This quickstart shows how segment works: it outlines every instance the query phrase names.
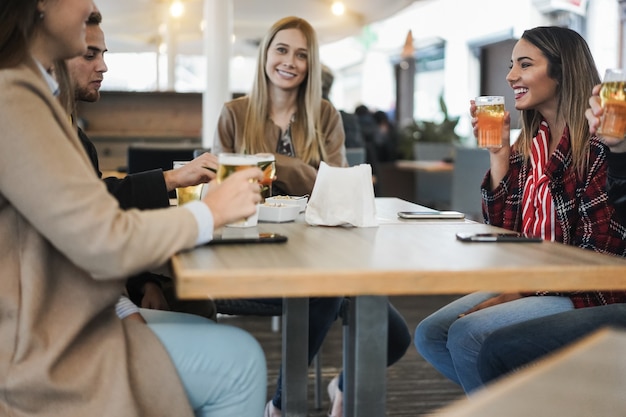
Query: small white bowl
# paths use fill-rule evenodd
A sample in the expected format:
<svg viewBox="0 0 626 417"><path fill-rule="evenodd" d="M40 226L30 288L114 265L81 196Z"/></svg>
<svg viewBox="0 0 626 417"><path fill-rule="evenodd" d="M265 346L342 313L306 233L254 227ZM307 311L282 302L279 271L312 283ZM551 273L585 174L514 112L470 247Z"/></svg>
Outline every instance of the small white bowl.
<svg viewBox="0 0 626 417"><path fill-rule="evenodd" d="M284 196L275 196L266 198L265 202L272 204L280 204L297 205L299 208L299 212L304 212L308 201L308 196Z"/></svg>
<svg viewBox="0 0 626 417"><path fill-rule="evenodd" d="M259 214L258 221L280 223L294 221L299 213L299 206L291 204L277 203L267 202L267 198L265 203L259 206Z"/></svg>

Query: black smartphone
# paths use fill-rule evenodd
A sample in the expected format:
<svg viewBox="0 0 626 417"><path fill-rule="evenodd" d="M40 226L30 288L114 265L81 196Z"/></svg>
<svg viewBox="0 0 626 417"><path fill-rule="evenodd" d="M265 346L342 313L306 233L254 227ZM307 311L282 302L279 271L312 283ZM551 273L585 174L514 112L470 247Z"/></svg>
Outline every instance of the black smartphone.
<svg viewBox="0 0 626 417"><path fill-rule="evenodd" d="M232 244L242 244L275 243L282 243L288 241L287 236L279 234L273 233L259 233L258 235L250 236L225 236L218 234L214 235L212 240L207 243L207 245Z"/></svg>
<svg viewBox="0 0 626 417"><path fill-rule="evenodd" d="M462 219L465 217L464 213L456 211L437 211L432 210L428 211L401 211L397 213L398 217L405 219Z"/></svg>
<svg viewBox="0 0 626 417"><path fill-rule="evenodd" d="M512 232L504 232L500 233L457 233L456 238L461 241L466 242L518 242L522 243L527 242L541 242L544 240L540 237L527 235L522 233Z"/></svg>

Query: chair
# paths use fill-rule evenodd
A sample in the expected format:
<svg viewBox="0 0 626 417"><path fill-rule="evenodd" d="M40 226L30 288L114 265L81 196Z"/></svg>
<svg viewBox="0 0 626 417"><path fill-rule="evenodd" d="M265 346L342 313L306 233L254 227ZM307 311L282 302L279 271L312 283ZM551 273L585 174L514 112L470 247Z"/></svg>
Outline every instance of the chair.
<svg viewBox="0 0 626 417"><path fill-rule="evenodd" d="M361 147L354 148L346 148L346 156L349 166L353 166L365 163L366 159L366 152L365 148Z"/></svg>
<svg viewBox="0 0 626 417"><path fill-rule="evenodd" d="M193 159L194 155L194 151L198 148L198 144L184 143L171 143L167 144L149 143L136 143L129 146L127 152L127 172L130 174L151 170L158 169L168 170L173 168L173 161L188 161ZM176 198L175 190L169 193L170 198Z"/></svg>
<svg viewBox="0 0 626 417"><path fill-rule="evenodd" d="M193 157L194 159L206 152L211 152L211 148L195 148L193 152Z"/></svg>
<svg viewBox="0 0 626 417"><path fill-rule="evenodd" d="M415 172L415 197L414 201L420 204L434 208L444 210L450 208L451 200L451 192L452 174L449 172ZM448 143L443 143L417 142L414 146L414 150L415 160L422 161L438 161L454 159L455 152L455 145Z"/></svg>
<svg viewBox="0 0 626 417"><path fill-rule="evenodd" d="M480 186L483 179L490 166L489 153L486 149L478 148L458 147L456 151L456 156L452 178L451 209L465 213L467 218L476 221L482 221L482 200Z"/></svg>

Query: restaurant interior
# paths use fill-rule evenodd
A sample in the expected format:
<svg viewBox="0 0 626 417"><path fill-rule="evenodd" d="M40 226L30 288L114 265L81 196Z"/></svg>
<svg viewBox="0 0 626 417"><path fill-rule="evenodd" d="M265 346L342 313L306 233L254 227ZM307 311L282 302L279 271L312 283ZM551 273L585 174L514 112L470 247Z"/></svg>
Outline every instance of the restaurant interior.
<svg viewBox="0 0 626 417"><path fill-rule="evenodd" d="M376 197L400 199L437 210L455 210L465 213L465 222L483 222L479 186L489 166L489 154L475 145L467 109L468 97L501 93L507 100L507 110L514 111L512 93L504 80L512 49L523 28L551 24L571 27L585 35L601 68L625 65L626 0L472 0L294 0L101 0L95 2L102 13L111 76L105 75L99 102L78 104L78 113L85 130L96 146L105 175L123 176L136 170L130 161L147 148L170 154L169 159L143 160L142 168L168 168L171 160L192 156L196 149L211 150L217 117L225 100L248 93L259 43L270 24L286 15L305 17L317 30L324 61L336 75L331 98L336 107L352 113L359 103L386 113L396 126L399 138L409 130L409 140L393 159L380 163L373 178ZM539 410L544 407L557 415L571 414L577 400L546 391L544 396L529 388L539 379L569 386L588 384L591 393L598 375L582 377L564 372L577 357L598 344L591 342L524 374L488 388L473 402L461 388L437 372L411 345L404 358L386 370L386 416L491 416L512 415L508 404L535 404ZM338 319L325 341L316 362L308 369L307 416L328 416L327 384L344 366L345 327ZM284 351L280 315L218 314L218 320L249 330L262 345L268 361L268 396L271 396ZM466 293L466 286L434 293L421 291L404 294L389 290L389 299L405 318L411 332L423 318ZM445 118L456 119L454 139L411 140L411 122L442 122L441 98L446 107ZM595 402L612 402L619 416L626 405L624 393L594 394L585 399L588 411ZM127 63L141 63L137 84L131 84ZM366 54L353 53L369 42ZM609 349L606 357L615 359L618 353ZM352 165L372 162L365 157ZM618 369L626 372L620 359ZM393 42L386 36L393 32Z"/></svg>

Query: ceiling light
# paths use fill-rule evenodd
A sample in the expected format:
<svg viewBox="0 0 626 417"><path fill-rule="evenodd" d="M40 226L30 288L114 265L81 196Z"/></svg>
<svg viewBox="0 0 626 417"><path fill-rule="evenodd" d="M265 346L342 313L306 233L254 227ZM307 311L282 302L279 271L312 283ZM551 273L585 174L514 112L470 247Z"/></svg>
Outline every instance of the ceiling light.
<svg viewBox="0 0 626 417"><path fill-rule="evenodd" d="M171 5L169 10L172 17L177 18L181 17L184 12L184 6L181 1L175 0Z"/></svg>
<svg viewBox="0 0 626 417"><path fill-rule="evenodd" d="M334 1L331 7L331 10L334 15L339 16L343 15L345 12L345 6L343 2L339 1Z"/></svg>

